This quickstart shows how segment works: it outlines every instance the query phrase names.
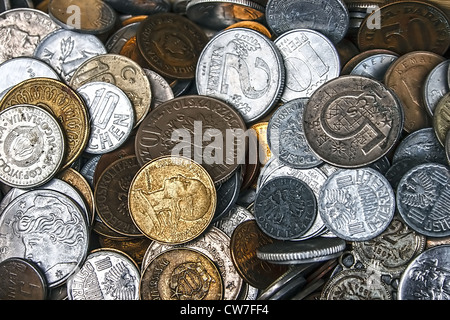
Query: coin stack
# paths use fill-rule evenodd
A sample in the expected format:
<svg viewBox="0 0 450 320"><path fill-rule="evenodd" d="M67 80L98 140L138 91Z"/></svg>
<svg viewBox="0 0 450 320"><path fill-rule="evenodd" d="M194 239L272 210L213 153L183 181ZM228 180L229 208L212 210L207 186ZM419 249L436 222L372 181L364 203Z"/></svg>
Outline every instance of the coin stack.
<svg viewBox="0 0 450 320"><path fill-rule="evenodd" d="M0 245L0 300L434 300L450 298L446 282L450 267L450 133L450 63L450 15L445 1L269 0L63 0L25 1L7 0L0 9Z"/></svg>

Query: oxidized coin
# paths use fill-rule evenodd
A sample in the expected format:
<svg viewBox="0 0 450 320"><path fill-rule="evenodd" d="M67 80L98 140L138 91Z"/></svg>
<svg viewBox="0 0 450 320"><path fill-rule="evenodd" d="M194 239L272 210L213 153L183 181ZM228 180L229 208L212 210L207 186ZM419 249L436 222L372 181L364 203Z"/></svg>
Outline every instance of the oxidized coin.
<svg viewBox="0 0 450 320"><path fill-rule="evenodd" d="M177 14L169 13L157 13L149 16L142 22L137 34L137 41L140 51L151 68L166 78L175 79L194 79L196 67L201 52L208 41L208 38L203 30L197 24L185 17Z"/></svg>
<svg viewBox="0 0 450 320"><path fill-rule="evenodd" d="M337 50L333 43L326 37L317 31L306 29L295 29L284 33L277 38L274 42L282 54L286 71L286 76L285 87L282 95L280 99L284 102L299 98L309 98L316 89L326 82L339 76L341 68L340 58Z"/></svg>
<svg viewBox="0 0 450 320"><path fill-rule="evenodd" d="M139 229L135 225L132 220L128 206L128 193L132 180L141 167L137 161L136 157L133 155L115 161L108 166L101 174L95 186L94 195L96 208L96 212L108 227L117 232L130 237L143 236Z"/></svg>
<svg viewBox="0 0 450 320"><path fill-rule="evenodd" d="M222 183L216 185L217 204L213 220L213 222L217 221L231 209L237 201L241 188L242 176L240 167L234 174Z"/></svg>
<svg viewBox="0 0 450 320"><path fill-rule="evenodd" d="M436 66L428 75L425 81L423 88L423 96L427 112L428 112L430 116L433 116L435 110L439 102L450 90L448 78L448 74L450 66L450 60L445 60Z"/></svg>
<svg viewBox="0 0 450 320"><path fill-rule="evenodd" d="M450 169L444 165L433 163L426 163L417 166L408 171L401 180L397 188L397 209L407 225L417 232L426 236L433 237L443 237L450 236L450 215L447 209L450 205L450 188L449 184L450 178Z"/></svg>
<svg viewBox="0 0 450 320"><path fill-rule="evenodd" d="M123 252L130 256L132 260L136 262L138 266L142 264L145 254L152 241L146 237L134 238L128 238L118 239L104 235L99 234L98 237L100 247L105 248L110 248L118 250Z"/></svg>
<svg viewBox="0 0 450 320"><path fill-rule="evenodd" d="M408 266L401 276L398 289L398 300L450 300L450 292L447 286L449 274L448 266L450 262L450 245L441 245L426 250L414 259Z"/></svg>
<svg viewBox="0 0 450 320"><path fill-rule="evenodd" d="M281 54L273 42L258 32L250 29L242 28L232 28L219 33L208 42L200 56L196 71L196 86L199 94L214 97L224 101L238 110L246 123L251 123L263 118L268 114L278 101L284 89L285 69Z"/></svg>
<svg viewBox="0 0 450 320"><path fill-rule="evenodd" d="M437 104L436 108L433 115L433 125L434 131L439 142L443 146L445 146L445 142L447 134L450 128L450 92L442 97Z"/></svg>
<svg viewBox="0 0 450 320"><path fill-rule="evenodd" d="M274 239L283 240L291 240L299 238L309 230L314 223L317 213L317 204L315 195L309 186L301 180L289 176L275 178L263 185L257 193L254 204L254 212L256 221L261 230Z"/></svg>
<svg viewBox="0 0 450 320"><path fill-rule="evenodd" d="M64 133L67 149L62 165L62 170L70 167L82 154L88 142L91 129L89 119L89 115L87 107L84 102L72 88L60 81L46 78L33 78L19 83L7 92L0 102L0 109L2 110L14 105L21 104L28 104L41 106L52 113L59 123Z"/></svg>
<svg viewBox="0 0 450 320"><path fill-rule="evenodd" d="M265 289L289 269L288 265L278 265L259 259L256 254L257 249L263 246L274 242L275 240L266 235L258 226L255 220L248 220L239 224L235 229L231 237L230 249L234 265L243 279L252 286L261 289Z"/></svg>
<svg viewBox="0 0 450 320"><path fill-rule="evenodd" d="M27 56L31 57L39 44L47 35L56 30L61 29L46 13L39 10L28 8L16 9L8 10L0 14L0 62L3 62L15 57Z"/></svg>
<svg viewBox="0 0 450 320"><path fill-rule="evenodd" d="M425 2L413 1L401 1L383 6L366 17L359 30L357 37L358 46L361 51L377 48L381 48L391 50L401 55L414 51L428 51L443 55L449 47L450 43L450 27L448 19L442 11L433 5ZM374 21L374 18L381 22L379 28L370 27L374 24L367 21Z"/></svg>
<svg viewBox="0 0 450 320"><path fill-rule="evenodd" d="M80 269L68 280L67 284L68 298L71 300L139 300L139 290L140 272L136 263L128 255L121 251L109 248L93 250L87 257Z"/></svg>
<svg viewBox="0 0 450 320"><path fill-rule="evenodd" d="M168 250L163 252L152 260L142 274L139 289L141 300L220 300L223 298L223 281L220 273L213 261L204 254L196 250L185 248L178 248Z"/></svg>
<svg viewBox="0 0 450 320"><path fill-rule="evenodd" d="M129 137L133 129L135 122L135 114L133 106L130 100L122 90L113 84L105 82L89 82L77 88L77 91L84 100L88 109L90 117L91 127L89 140L84 151L91 154L103 154L118 149Z"/></svg>
<svg viewBox="0 0 450 320"><path fill-rule="evenodd" d="M245 160L246 149L245 144L246 125L237 111L227 104L217 99L204 96L191 95L176 98L168 101L151 111L138 128L135 143L135 148L139 163L143 165L150 160L169 155L182 156L193 159L204 167L216 184L220 183L231 176Z"/></svg>
<svg viewBox="0 0 450 320"><path fill-rule="evenodd" d="M152 93L152 97L150 110L154 109L163 103L175 98L174 93L169 83L160 75L158 73L148 69L144 68L144 72L149 80Z"/></svg>
<svg viewBox="0 0 450 320"><path fill-rule="evenodd" d="M339 167L350 168L358 167L370 164L387 154L399 139L403 128L403 117L402 106L394 94L380 82L366 77L358 76L341 76L326 83L314 93L305 107L303 118L303 125L307 142L315 154L326 162Z"/></svg>
<svg viewBox="0 0 450 320"><path fill-rule="evenodd" d="M138 0L104 0L117 11L123 14L136 16L153 14L161 12L168 12L171 8L172 0L144 0L146 1Z"/></svg>
<svg viewBox="0 0 450 320"><path fill-rule="evenodd" d="M391 222L394 216L395 210L395 196L392 187L385 177L379 172L371 168L361 168L357 169L341 169L330 175L320 191L318 209L324 223L332 233L341 238L350 241L364 241L372 239L384 232Z"/></svg>
<svg viewBox="0 0 450 320"><path fill-rule="evenodd" d="M445 60L445 58L432 52L420 51L415 51L401 56L389 67L385 75L384 81L385 85L393 91L399 97L404 113L404 128L406 132L412 132L422 128L431 126L432 122L423 101L423 87L429 73L438 65Z"/></svg>
<svg viewBox="0 0 450 320"><path fill-rule="evenodd" d="M29 258L32 262L36 263L45 275L49 288L56 287L66 282L71 275L78 270L87 255L89 232L84 216L76 203L64 194L54 190L32 190L17 197L9 204L0 217L0 232L2 236L0 240L0 262L12 257Z"/></svg>
<svg viewBox="0 0 450 320"><path fill-rule="evenodd" d="M45 300L48 294L47 283L44 275L40 269L32 262L27 259L13 257L0 262L0 300Z"/></svg>
<svg viewBox="0 0 450 320"><path fill-rule="evenodd" d="M24 188L33 188L44 184L53 178L61 168L62 163L66 147L64 134L59 124L53 115L42 108L31 105L14 105L0 112L0 181L11 187Z"/></svg>
<svg viewBox="0 0 450 320"><path fill-rule="evenodd" d="M75 91L86 83L99 81L111 83L121 89L127 96L132 103L135 115L135 122L134 127L137 127L150 110L152 95L150 81L142 68L135 62L129 58L118 54L102 54L89 59L79 66L71 78L70 85Z"/></svg>
<svg viewBox="0 0 450 320"><path fill-rule="evenodd" d="M129 208L134 223L143 234L149 238L165 244L181 244L194 239L204 232L211 222L215 212L217 200L215 186L210 176L201 165L188 158L167 156L156 159L145 164L135 176L131 184L128 196Z"/></svg>

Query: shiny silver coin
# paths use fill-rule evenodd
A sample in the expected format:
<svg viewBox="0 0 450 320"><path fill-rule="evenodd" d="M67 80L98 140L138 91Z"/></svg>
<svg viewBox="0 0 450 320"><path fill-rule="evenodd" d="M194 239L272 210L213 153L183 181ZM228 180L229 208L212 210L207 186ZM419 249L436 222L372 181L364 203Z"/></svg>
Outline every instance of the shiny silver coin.
<svg viewBox="0 0 450 320"><path fill-rule="evenodd" d="M400 181L397 188L397 209L407 225L417 232L426 236L433 237L445 237L450 236L450 215L448 211L450 204L450 169L444 165L432 163L426 163L417 166L409 170Z"/></svg>
<svg viewBox="0 0 450 320"><path fill-rule="evenodd" d="M91 132L90 139L84 151L90 154L103 154L115 150L123 144L129 137L134 126L135 112L132 103L125 93L119 88L111 83L101 82L89 82L79 87L77 91L84 100L89 111L91 122Z"/></svg>
<svg viewBox="0 0 450 320"><path fill-rule="evenodd" d="M140 272L135 261L123 252L118 250L104 248L95 250L90 253L81 267L67 282L67 292L69 300L139 300L139 290Z"/></svg>
<svg viewBox="0 0 450 320"><path fill-rule="evenodd" d="M363 76L374 79L379 81L383 81L385 73L392 63L398 59L398 55L394 54L381 53L377 54L374 54L366 58L361 61L351 70L350 75L358 75Z"/></svg>
<svg viewBox="0 0 450 320"><path fill-rule="evenodd" d="M283 57L286 70L286 76L285 87L281 99L284 103L299 98L309 98L316 89L326 82L339 76L341 70L341 66L339 54L335 46L329 39L319 32L307 29L294 29L281 34L274 42L279 49Z"/></svg>
<svg viewBox="0 0 450 320"><path fill-rule="evenodd" d="M50 287L56 287L64 283L75 272L79 269L87 254L89 241L89 231L82 212L77 204L65 194L51 190L32 190L19 196L8 205L0 217L0 233L4 236L0 237L0 246L2 250L0 254L0 262L13 256L28 259L37 264L44 274Z"/></svg>
<svg viewBox="0 0 450 320"><path fill-rule="evenodd" d="M281 55L275 45L266 37L254 30L243 28L232 28L219 33L209 41L200 55L196 71L196 82L198 94L218 98L238 110L246 123L252 123L262 118L269 113L278 101L284 88L285 70Z"/></svg>
<svg viewBox="0 0 450 320"><path fill-rule="evenodd" d="M423 95L426 109L429 115L433 117L436 108L439 102L450 90L448 79L448 72L450 65L450 60L445 60L436 66L428 75L425 80L423 87Z"/></svg>
<svg viewBox="0 0 450 320"><path fill-rule="evenodd" d="M7 108L0 112L0 181L11 187L23 188L27 189L37 187L46 183L56 175L61 167L65 152L66 147L64 134L58 122L53 115L42 108L30 105L16 105Z"/></svg>
<svg viewBox="0 0 450 320"><path fill-rule="evenodd" d="M395 201L395 195L391 186L385 177L379 172L370 168L359 168L357 169L345 169L339 170L329 176L322 188L318 200L318 209L323 221L330 231L338 237L350 241L364 241L372 239L384 232L391 222L394 216L396 204Z"/></svg>

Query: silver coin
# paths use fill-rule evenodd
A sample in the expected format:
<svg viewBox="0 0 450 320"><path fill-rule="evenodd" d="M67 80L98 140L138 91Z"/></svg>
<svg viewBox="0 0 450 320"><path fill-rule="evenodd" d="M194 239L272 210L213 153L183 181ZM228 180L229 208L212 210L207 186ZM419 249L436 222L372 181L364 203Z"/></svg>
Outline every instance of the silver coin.
<svg viewBox="0 0 450 320"><path fill-rule="evenodd" d="M106 43L105 42L105 47L108 53L116 54L120 54L121 51L125 44L131 39L136 36L138 29L140 25L140 22L135 22L122 27L109 37Z"/></svg>
<svg viewBox="0 0 450 320"><path fill-rule="evenodd" d="M334 43L341 41L347 33L350 21L348 9L342 0L285 0L281 1L275 0L268 0L265 13L267 23L269 27L275 34L280 35L290 30L297 29L309 29L321 32Z"/></svg>
<svg viewBox="0 0 450 320"><path fill-rule="evenodd" d="M107 53L105 46L100 40L100 39L93 35L79 33L71 30L61 29L49 34L38 43L33 56L47 63L55 69L63 81L70 83L71 78L80 65L90 58L98 55Z"/></svg>
<svg viewBox="0 0 450 320"><path fill-rule="evenodd" d="M423 96L426 109L429 115L433 117L434 112L439 102L450 90L448 79L448 72L450 65L450 60L445 60L437 65L428 75L425 80L423 87Z"/></svg>
<svg viewBox="0 0 450 320"><path fill-rule="evenodd" d="M239 205L235 204L231 210L224 215L217 221L213 222L213 226L218 228L230 237L236 228L239 224L245 221L254 219L253 214L247 209Z"/></svg>
<svg viewBox="0 0 450 320"><path fill-rule="evenodd" d="M374 54L366 58L361 61L351 70L350 75L358 75L368 77L379 81L383 81L385 73L391 64L398 59L398 55L392 54L382 53Z"/></svg>
<svg viewBox="0 0 450 320"><path fill-rule="evenodd" d="M173 92L172 88L165 78L164 78L156 72L149 69L143 68L144 71L149 80L151 89L152 97L151 105L150 109L152 110L157 107L161 104L175 98L174 92Z"/></svg>
<svg viewBox="0 0 450 320"><path fill-rule="evenodd" d="M30 105L16 105L7 108L0 112L0 181L12 187L23 188L27 189L37 187L46 183L54 177L58 172L62 164L66 149L64 133L57 120L48 112L42 108Z"/></svg>
<svg viewBox="0 0 450 320"><path fill-rule="evenodd" d="M89 231L82 212L77 204L65 194L51 190L32 190L19 196L10 203L0 217L0 232L2 236L0 240L0 260L2 261L10 257L18 257L29 259L38 265L45 274L49 287L55 287L64 283L81 265L87 254L89 241Z"/></svg>
<svg viewBox="0 0 450 320"><path fill-rule="evenodd" d="M73 300L139 300L139 290L140 272L136 263L127 255L123 252L118 250L104 248L95 250L89 254L81 267L67 282L67 287L68 299Z"/></svg>
<svg viewBox="0 0 450 320"><path fill-rule="evenodd" d="M413 158L406 158L398 161L394 163L393 164L386 173L385 176L390 183L393 188L395 192L400 181L407 172L414 167L420 164L425 163L419 159Z"/></svg>
<svg viewBox="0 0 450 320"><path fill-rule="evenodd" d="M254 30L243 28L232 28L219 33L209 41L200 55L196 71L196 81L198 94L218 98L238 110L246 123L254 122L264 117L275 105L278 101L284 88L285 70L281 54L274 44L266 37Z"/></svg>
<svg viewBox="0 0 450 320"><path fill-rule="evenodd" d="M96 167L101 157L101 155L96 155L87 160L86 162L81 168L80 172L82 176L86 179L93 190L94 190L94 183L93 181Z"/></svg>
<svg viewBox="0 0 450 320"><path fill-rule="evenodd" d="M323 221L330 231L338 237L350 241L364 241L372 239L384 232L391 222L394 216L396 204L395 201L395 195L391 186L385 177L379 172L370 168L359 168L357 169L343 169L336 172L329 176L322 188L318 200L318 209Z"/></svg>
<svg viewBox="0 0 450 320"><path fill-rule="evenodd" d="M0 64L12 58L21 56L32 57L36 48L42 40L45 37L50 33L61 28L46 14L39 10L28 8L20 8L6 11L0 14Z"/></svg>
<svg viewBox="0 0 450 320"><path fill-rule="evenodd" d="M306 169L315 167L324 162L314 154L305 139L302 119L305 106L308 101L308 98L299 98L287 102L278 108L270 118L267 128L267 137L269 148L272 154L279 159L279 161L289 166L300 169Z"/></svg>
<svg viewBox="0 0 450 320"><path fill-rule="evenodd" d="M89 111L91 122L91 133L89 141L85 149L85 152L98 155L113 151L120 147L129 137L134 126L135 119L133 106L130 100L124 92L116 86L110 83L94 81L84 84L76 90L84 100Z"/></svg>
<svg viewBox="0 0 450 320"><path fill-rule="evenodd" d="M446 156L447 161L450 166L450 132L448 132L446 136L446 138L444 148Z"/></svg>
<svg viewBox="0 0 450 320"><path fill-rule="evenodd" d="M329 39L319 32L307 29L294 29L281 34L274 42L282 54L286 71L286 78L284 91L280 99L285 102L299 98L309 98L316 89L326 82L339 76L341 70L341 66L339 54L335 46Z"/></svg>
<svg viewBox="0 0 450 320"><path fill-rule="evenodd" d="M450 292L448 288L448 279L450 275L450 271L448 267L450 263L450 245L440 245L426 250L414 259L408 266L401 276L398 289L398 300L450 300Z"/></svg>
<svg viewBox="0 0 450 320"><path fill-rule="evenodd" d="M397 188L397 209L407 225L417 232L426 236L435 237L445 237L450 236L450 214L447 212L450 205L450 169L446 166L440 164L430 163L426 163L417 166L409 170L400 181Z"/></svg>

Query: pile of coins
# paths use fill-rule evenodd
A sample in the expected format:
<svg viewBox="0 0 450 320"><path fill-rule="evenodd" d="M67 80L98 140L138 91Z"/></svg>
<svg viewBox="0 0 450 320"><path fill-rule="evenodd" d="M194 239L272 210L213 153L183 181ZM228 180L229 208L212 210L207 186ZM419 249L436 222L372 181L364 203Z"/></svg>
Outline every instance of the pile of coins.
<svg viewBox="0 0 450 320"><path fill-rule="evenodd" d="M450 298L445 279L450 275L450 215L447 210L450 203L450 67L448 57L450 45L450 9L444 1L270 0L48 0L36 2L8 0L0 10L0 260L0 300L20 300L429 300Z"/></svg>

